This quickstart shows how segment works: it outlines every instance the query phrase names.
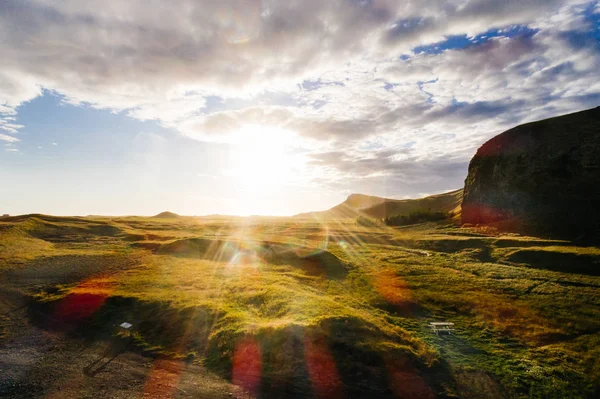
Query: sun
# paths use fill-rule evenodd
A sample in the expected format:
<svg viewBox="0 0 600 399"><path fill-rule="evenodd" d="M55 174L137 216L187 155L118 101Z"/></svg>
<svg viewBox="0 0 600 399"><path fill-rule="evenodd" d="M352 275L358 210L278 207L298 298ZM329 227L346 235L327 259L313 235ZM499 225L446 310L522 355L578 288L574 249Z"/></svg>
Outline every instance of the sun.
<svg viewBox="0 0 600 399"><path fill-rule="evenodd" d="M290 176L293 164L290 154L293 136L285 130L268 126L256 125L247 125L235 134L237 143L231 154L231 162L230 175L239 178L242 185L249 186L261 189L271 186Z"/></svg>
<svg viewBox="0 0 600 399"><path fill-rule="evenodd" d="M241 213L263 213L269 209L261 209L265 203L265 197L280 194L288 185L298 181L302 174L304 162L297 150L298 138L294 133L278 127L259 125L247 125L233 134L235 144L230 153L230 159L224 175L232 179L239 193L243 197L246 210Z"/></svg>

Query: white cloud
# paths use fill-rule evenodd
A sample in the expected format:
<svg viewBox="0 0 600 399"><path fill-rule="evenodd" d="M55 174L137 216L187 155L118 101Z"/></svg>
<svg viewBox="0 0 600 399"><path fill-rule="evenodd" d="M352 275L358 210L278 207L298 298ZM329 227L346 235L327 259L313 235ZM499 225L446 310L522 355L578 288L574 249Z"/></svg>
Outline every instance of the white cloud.
<svg viewBox="0 0 600 399"><path fill-rule="evenodd" d="M9 119L0 119L0 130L2 130L6 131L10 133L17 133L20 128L24 127L23 125L11 123Z"/></svg>
<svg viewBox="0 0 600 399"><path fill-rule="evenodd" d="M0 114L7 114L12 115L16 114L16 111L12 108L4 105L0 105ZM8 120L10 118L6 117L4 119Z"/></svg>
<svg viewBox="0 0 600 399"><path fill-rule="evenodd" d="M411 174L421 177L405 184L423 184L429 171L432 180L443 179L445 167L458 176L474 149L488 137L518 123L600 104L599 49L576 34L593 29L581 14L589 1L565 0L458 0L433 2L381 0L305 0L248 2L243 0L181 1L176 7L160 1L6 0L0 4L0 108L0 129L13 134L23 127L14 120L19 105L42 94L42 87L62 94L67 102L126 112L135 119L152 120L201 141L234 142L246 125L273 126L304 138L301 149L314 154L337 153L344 155L310 164L322 180L380 178ZM415 46L436 43L451 35L475 36L494 28L509 28L517 23L527 25L538 33L506 38L492 38L462 50L448 50L432 55L411 53ZM362 155L375 151L394 151L398 157L375 160ZM225 99L216 113L211 111L210 95Z"/></svg>
<svg viewBox="0 0 600 399"><path fill-rule="evenodd" d="M410 50L411 46L443 39L444 35L479 32L492 26L531 22L541 15L552 15L558 6L568 2L556 0L536 1L513 0L507 1L435 2L424 8L420 2L409 1L400 6L393 0L356 1L350 0L323 1L315 0L281 2L211 1L183 1L176 7L166 7L163 2L138 0L125 3L116 0L51 2L6 0L0 20L0 32L5 39L2 46L4 79L0 78L0 90L8 99L0 102L12 107L40 94L40 85L57 90L74 102L88 102L98 107L133 110L132 115L148 119L177 119L197 99L196 110L203 107L202 95L210 93L233 97L275 89L289 90L302 80L368 57L374 64L373 56L389 57L397 51ZM199 93L194 100L184 93ZM400 31L391 26L405 26Z"/></svg>
<svg viewBox="0 0 600 399"><path fill-rule="evenodd" d="M17 142L21 141L18 138L3 134L0 133L0 140L11 143Z"/></svg>

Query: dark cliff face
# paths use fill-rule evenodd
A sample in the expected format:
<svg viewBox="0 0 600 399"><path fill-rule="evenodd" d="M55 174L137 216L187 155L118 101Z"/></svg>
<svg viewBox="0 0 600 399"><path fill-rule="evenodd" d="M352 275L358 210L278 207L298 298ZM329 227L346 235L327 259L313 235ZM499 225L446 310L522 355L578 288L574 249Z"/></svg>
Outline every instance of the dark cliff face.
<svg viewBox="0 0 600 399"><path fill-rule="evenodd" d="M595 240L600 236L600 107L589 110L518 126L491 139L480 148L470 163L468 175L465 181L464 196L462 206L462 223L485 224L501 221L510 221L525 232L570 237L582 237Z"/></svg>

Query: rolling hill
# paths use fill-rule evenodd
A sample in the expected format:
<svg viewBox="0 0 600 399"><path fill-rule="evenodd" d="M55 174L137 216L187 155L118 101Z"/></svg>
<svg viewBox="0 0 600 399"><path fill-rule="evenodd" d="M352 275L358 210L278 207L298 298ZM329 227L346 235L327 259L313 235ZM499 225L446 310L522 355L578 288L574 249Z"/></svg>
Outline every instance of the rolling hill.
<svg viewBox="0 0 600 399"><path fill-rule="evenodd" d="M173 212L165 211L153 216L153 218L158 219L169 219L178 218L181 216Z"/></svg>
<svg viewBox="0 0 600 399"><path fill-rule="evenodd" d="M418 199L392 199L360 194L351 194L345 201L334 207L326 211L303 213L295 216L301 218L334 219L354 218L360 215L375 218L382 218L400 215L406 215L412 212L420 210L430 210L433 212L452 212L456 214L460 213L460 206L462 201L463 193L463 189L460 189L449 192L430 196Z"/></svg>

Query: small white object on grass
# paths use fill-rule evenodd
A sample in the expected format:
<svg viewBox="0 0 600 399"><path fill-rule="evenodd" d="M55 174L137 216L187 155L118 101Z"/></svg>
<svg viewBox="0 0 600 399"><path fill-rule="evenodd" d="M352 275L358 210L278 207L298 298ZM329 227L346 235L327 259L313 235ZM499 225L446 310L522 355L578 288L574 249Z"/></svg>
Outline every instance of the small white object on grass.
<svg viewBox="0 0 600 399"><path fill-rule="evenodd" d="M454 323L448 322L430 322L429 325L438 336L440 332L445 332L450 333L455 330L453 329Z"/></svg>
<svg viewBox="0 0 600 399"><path fill-rule="evenodd" d="M127 322L124 322L119 325L120 328L120 332L124 333L126 336L130 336L131 334L132 329L133 325L132 324Z"/></svg>

